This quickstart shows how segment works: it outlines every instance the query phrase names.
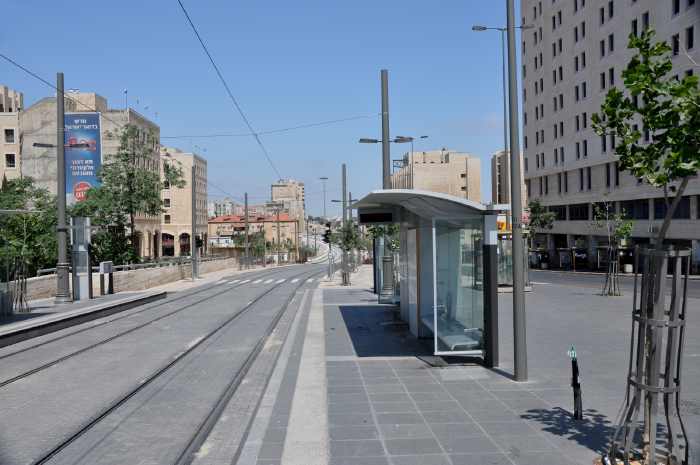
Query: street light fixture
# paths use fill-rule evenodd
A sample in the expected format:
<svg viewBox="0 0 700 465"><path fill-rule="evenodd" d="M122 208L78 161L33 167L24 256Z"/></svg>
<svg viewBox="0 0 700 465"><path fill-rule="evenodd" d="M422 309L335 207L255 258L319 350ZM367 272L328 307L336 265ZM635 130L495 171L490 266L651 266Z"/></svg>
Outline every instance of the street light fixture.
<svg viewBox="0 0 700 465"><path fill-rule="evenodd" d="M319 180L321 180L323 184L323 213L324 221L327 217L326 212L326 186L327 180L330 178L323 176L325 177L320 177Z"/></svg>

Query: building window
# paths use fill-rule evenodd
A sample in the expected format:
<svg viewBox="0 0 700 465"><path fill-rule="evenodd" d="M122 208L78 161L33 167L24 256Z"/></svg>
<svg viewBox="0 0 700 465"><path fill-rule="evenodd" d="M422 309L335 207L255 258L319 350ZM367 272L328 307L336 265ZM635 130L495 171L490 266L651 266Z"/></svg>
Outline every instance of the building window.
<svg viewBox="0 0 700 465"><path fill-rule="evenodd" d="M603 90L605 89L605 73L603 72L604 73L600 73L600 89Z"/></svg>
<svg viewBox="0 0 700 465"><path fill-rule="evenodd" d="M564 192L567 193L568 193L568 172L565 171L564 174Z"/></svg>
<svg viewBox="0 0 700 465"><path fill-rule="evenodd" d="M13 169L16 168L16 155L12 153L9 153L5 154L5 168L9 169Z"/></svg>
<svg viewBox="0 0 700 465"><path fill-rule="evenodd" d="M569 220L582 220L589 221L589 204L583 204L575 204L569 206Z"/></svg>
<svg viewBox="0 0 700 465"><path fill-rule="evenodd" d="M563 66L559 66L558 71L558 73L559 81L563 80Z"/></svg>
<svg viewBox="0 0 700 465"><path fill-rule="evenodd" d="M563 186L562 185L562 173L557 173L558 189L558 193L561 194Z"/></svg>
<svg viewBox="0 0 700 465"><path fill-rule="evenodd" d="M614 68L610 68L608 74L608 83L609 87L611 87L615 85L614 70Z"/></svg>
<svg viewBox="0 0 700 465"><path fill-rule="evenodd" d="M642 16L642 27L645 32L650 26L650 17L649 12L645 12Z"/></svg>
<svg viewBox="0 0 700 465"><path fill-rule="evenodd" d="M4 132L4 137L5 143L10 144L16 143L15 142L15 130L13 129L5 129Z"/></svg>
<svg viewBox="0 0 700 465"><path fill-rule="evenodd" d="M611 185L611 170L610 163L606 163L605 168L606 166L606 186L608 189Z"/></svg>
<svg viewBox="0 0 700 465"><path fill-rule="evenodd" d="M615 186L618 187L620 183L620 175L619 166L618 162L615 162L615 167L614 165L615 173Z"/></svg>
<svg viewBox="0 0 700 465"><path fill-rule="evenodd" d="M524 158L524 168L527 173L528 170L528 158Z"/></svg>
<svg viewBox="0 0 700 465"><path fill-rule="evenodd" d="M588 155L588 149L587 140L583 140L582 144L583 150L583 156L585 159Z"/></svg>
<svg viewBox="0 0 700 465"><path fill-rule="evenodd" d="M601 40L599 44L600 54L600 58L603 58L605 55L605 51L606 49L604 40Z"/></svg>
<svg viewBox="0 0 700 465"><path fill-rule="evenodd" d="M589 190L590 192L592 185L592 169L591 167L587 167L586 169L587 181L587 190Z"/></svg>
<svg viewBox="0 0 700 465"><path fill-rule="evenodd" d="M566 219L566 208L565 204L560 206L550 206L548 210L555 214L555 219L561 221L565 221Z"/></svg>
<svg viewBox="0 0 700 465"><path fill-rule="evenodd" d="M582 97L583 99L587 98L587 85L585 81L582 84Z"/></svg>
<svg viewBox="0 0 700 465"><path fill-rule="evenodd" d="M605 135L601 135L600 137L601 147L601 152L604 153L607 151L607 140Z"/></svg>
<svg viewBox="0 0 700 465"><path fill-rule="evenodd" d="M547 176L545 176L544 178L545 184L544 182L545 190L545 195L548 195L549 190L548 187L548 181L549 177Z"/></svg>
<svg viewBox="0 0 700 465"><path fill-rule="evenodd" d="M584 172L583 168L580 168L579 171L579 190L582 191L584 190Z"/></svg>
<svg viewBox="0 0 700 465"><path fill-rule="evenodd" d="M163 189L170 189L170 182L168 180L164 180L163 183Z"/></svg>
<svg viewBox="0 0 700 465"><path fill-rule="evenodd" d="M578 72L579 70L579 58L577 55L574 59L574 64L575 72Z"/></svg>
<svg viewBox="0 0 700 465"><path fill-rule="evenodd" d="M680 10L680 0L672 0L672 11L673 15L675 15L679 14Z"/></svg>
<svg viewBox="0 0 700 465"><path fill-rule="evenodd" d="M690 219L690 197L686 196L682 197L673 215L673 219ZM664 219L667 211L665 199L661 198L656 198L654 201L654 219L661 220L659 219Z"/></svg>
<svg viewBox="0 0 700 465"><path fill-rule="evenodd" d="M611 54L614 50L614 34L610 34L608 37L608 50Z"/></svg>
<svg viewBox="0 0 700 465"><path fill-rule="evenodd" d="M581 33L581 37L584 38L585 38L586 34L586 25L585 21L583 22L582 22L580 27Z"/></svg>
<svg viewBox="0 0 700 465"><path fill-rule="evenodd" d="M168 214L164 215L164 224L170 224L171 222L171 215L166 215Z"/></svg>
<svg viewBox="0 0 700 465"><path fill-rule="evenodd" d="M600 7L599 12L599 22L601 25L604 24L605 20L605 11L604 7Z"/></svg>
<svg viewBox="0 0 700 465"><path fill-rule="evenodd" d="M560 162L563 164L565 161L565 153L563 145L561 148L560 146Z"/></svg>
<svg viewBox="0 0 700 465"><path fill-rule="evenodd" d="M686 49L689 50L693 49L694 45L694 28L695 27L691 26L687 28L686 29Z"/></svg>
<svg viewBox="0 0 700 465"><path fill-rule="evenodd" d="M581 116L577 115L575 117L575 127L577 132L580 131L580 117Z"/></svg>
<svg viewBox="0 0 700 465"><path fill-rule="evenodd" d="M576 142L576 146L575 144L576 150L576 158L577 160L580 159L580 142Z"/></svg>
<svg viewBox="0 0 700 465"><path fill-rule="evenodd" d="M676 34L672 36L672 54L675 56L679 55L680 43L680 39L679 34Z"/></svg>
<svg viewBox="0 0 700 465"><path fill-rule="evenodd" d="M541 176L539 179L539 196L542 196L543 194L543 181Z"/></svg>
<svg viewBox="0 0 700 465"><path fill-rule="evenodd" d="M612 0L608 2L608 18L612 18L614 15L614 3Z"/></svg>
<svg viewBox="0 0 700 465"><path fill-rule="evenodd" d="M587 128L587 114L585 111L583 114L583 127L584 129Z"/></svg>
<svg viewBox="0 0 700 465"><path fill-rule="evenodd" d="M167 198L165 199L164 200L164 208L170 208L171 206L171 199Z"/></svg>
<svg viewBox="0 0 700 465"><path fill-rule="evenodd" d="M638 35L638 21L639 20L635 19L631 21L631 34L635 36L636 38Z"/></svg>
<svg viewBox="0 0 700 465"><path fill-rule="evenodd" d="M581 57L581 65L582 69L586 67L586 53L584 52L582 52Z"/></svg>
<svg viewBox="0 0 700 465"><path fill-rule="evenodd" d="M577 84L575 87L575 101L578 102L580 100L579 87Z"/></svg>

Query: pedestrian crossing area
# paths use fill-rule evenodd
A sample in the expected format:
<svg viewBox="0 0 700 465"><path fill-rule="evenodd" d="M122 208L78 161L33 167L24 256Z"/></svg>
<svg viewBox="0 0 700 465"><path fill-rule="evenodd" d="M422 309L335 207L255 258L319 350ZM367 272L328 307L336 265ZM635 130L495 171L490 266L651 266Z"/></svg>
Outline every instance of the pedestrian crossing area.
<svg viewBox="0 0 700 465"><path fill-rule="evenodd" d="M234 285L238 285L238 286L246 284L251 285L258 285L262 286L267 285L272 285L274 286L286 283L291 283L293 284L301 282L309 284L315 283L323 281L323 276L318 278L294 278L290 279L286 278L278 279L271 278L245 279L240 278L222 281Z"/></svg>

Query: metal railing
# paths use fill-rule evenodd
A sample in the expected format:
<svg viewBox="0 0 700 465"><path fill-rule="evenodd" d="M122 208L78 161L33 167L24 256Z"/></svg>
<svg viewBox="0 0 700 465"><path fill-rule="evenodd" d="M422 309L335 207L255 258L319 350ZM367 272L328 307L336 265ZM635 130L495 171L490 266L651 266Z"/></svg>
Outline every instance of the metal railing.
<svg viewBox="0 0 700 465"><path fill-rule="evenodd" d="M178 266L191 263L191 256L181 256L179 257L170 257L151 262L126 264L113 266L114 272L135 270L142 269L167 267L174 266ZM212 261L222 260L235 257L231 257L220 255L213 255L198 258L198 262L201 263ZM37 276L42 276L55 274L57 268L46 268L37 271ZM99 266L92 266L92 272L99 272Z"/></svg>

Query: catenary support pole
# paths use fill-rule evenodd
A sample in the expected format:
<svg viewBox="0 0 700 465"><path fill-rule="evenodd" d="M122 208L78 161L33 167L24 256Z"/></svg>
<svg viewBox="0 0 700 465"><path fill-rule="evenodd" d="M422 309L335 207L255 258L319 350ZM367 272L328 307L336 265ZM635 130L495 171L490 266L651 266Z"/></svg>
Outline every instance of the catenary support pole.
<svg viewBox="0 0 700 465"><path fill-rule="evenodd" d="M247 270L250 266L249 243L249 227L248 198L248 194L246 191L244 194L244 214L245 220L244 218L245 224L245 267Z"/></svg>
<svg viewBox="0 0 700 465"><path fill-rule="evenodd" d="M56 144L57 152L57 257L56 275L57 279L57 290L55 300L56 303L66 303L72 301L69 286L69 264L67 251L68 233L66 222L66 177L65 154L65 131L64 84L64 75L60 71L57 75L57 140Z"/></svg>
<svg viewBox="0 0 700 465"><path fill-rule="evenodd" d="M508 73L510 136L511 182L512 239L513 263L513 314L514 336L514 376L516 381L527 381L528 377L526 333L526 314L524 284L524 251L522 218L521 175L518 118L518 94L516 70L515 19L515 11L514 0L506 0L507 23L508 63Z"/></svg>
<svg viewBox="0 0 700 465"><path fill-rule="evenodd" d="M342 164L342 234L344 237L347 224L347 173L346 164ZM345 244L341 244L342 248L341 267L341 273L342 285L349 285L348 268L348 259L347 252L345 248Z"/></svg>
<svg viewBox="0 0 700 465"><path fill-rule="evenodd" d="M508 105L507 103L508 95L506 87L507 83L507 77L506 68L507 64L506 53L506 46L505 42L506 36L506 29L501 29L502 67L502 81L503 103L503 119L504 153L504 166L502 168L504 183L504 187L503 191L505 196L501 203L509 203L509 193L507 192L510 181L509 142L508 139ZM493 203L499 203L493 198Z"/></svg>
<svg viewBox="0 0 700 465"><path fill-rule="evenodd" d="M191 185L191 224L192 226L190 240L190 248L192 267L192 279L194 280L198 278L198 260L196 234L197 230L196 186L196 170L194 158L193 159L193 165L191 169Z"/></svg>
<svg viewBox="0 0 700 465"><path fill-rule="evenodd" d="M280 223L280 209L279 205L277 206L276 207L276 219L277 241L277 266L281 266L281 242L280 236L281 238Z"/></svg>
<svg viewBox="0 0 700 465"><path fill-rule="evenodd" d="M389 119L388 84L388 70L381 70L381 101L382 123L382 163L383 185L383 189L391 189L390 152L390 142Z"/></svg>

